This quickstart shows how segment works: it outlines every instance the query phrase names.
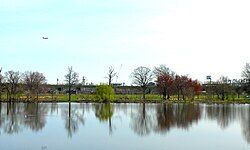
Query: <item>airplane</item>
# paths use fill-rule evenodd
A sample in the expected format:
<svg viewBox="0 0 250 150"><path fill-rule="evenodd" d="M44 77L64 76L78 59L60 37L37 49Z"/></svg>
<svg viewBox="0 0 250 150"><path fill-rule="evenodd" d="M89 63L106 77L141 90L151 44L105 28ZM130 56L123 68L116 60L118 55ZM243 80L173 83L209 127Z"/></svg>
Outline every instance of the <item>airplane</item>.
<svg viewBox="0 0 250 150"><path fill-rule="evenodd" d="M44 39L48 39L48 37L41 37Z"/></svg>

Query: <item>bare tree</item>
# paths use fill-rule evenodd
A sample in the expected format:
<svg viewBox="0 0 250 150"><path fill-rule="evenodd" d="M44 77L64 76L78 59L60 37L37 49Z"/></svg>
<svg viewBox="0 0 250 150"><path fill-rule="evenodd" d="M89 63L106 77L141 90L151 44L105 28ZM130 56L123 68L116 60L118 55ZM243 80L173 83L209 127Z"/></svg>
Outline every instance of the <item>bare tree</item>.
<svg viewBox="0 0 250 150"><path fill-rule="evenodd" d="M229 78L225 76L221 76L219 80L217 82L215 89L216 95L217 93L218 98L221 98L223 100L227 99L229 94L232 92L232 88L230 84L229 83L230 78L229 80Z"/></svg>
<svg viewBox="0 0 250 150"><path fill-rule="evenodd" d="M151 82L153 78L153 76L150 69L146 67L141 66L137 68L131 73L132 83L137 85L141 87L142 88L143 96L143 100L145 100L145 97L146 91L148 87L149 82Z"/></svg>
<svg viewBox="0 0 250 150"><path fill-rule="evenodd" d="M46 80L45 76L41 73L37 72L33 73L35 74L35 90L37 98L38 101L38 95L40 92L44 92L44 89L46 84Z"/></svg>
<svg viewBox="0 0 250 150"><path fill-rule="evenodd" d="M250 80L250 63L246 63L246 64L243 69L242 73L242 77L245 79Z"/></svg>
<svg viewBox="0 0 250 150"><path fill-rule="evenodd" d="M242 77L245 79L241 81L243 82L242 86L245 93L250 94L250 63L246 63L246 64L243 69L242 73Z"/></svg>
<svg viewBox="0 0 250 150"><path fill-rule="evenodd" d="M30 98L30 94L32 96L36 94L37 99L38 101L38 94L43 91L44 87L45 83L46 85L46 80L45 76L41 73L37 72L26 71L23 75L23 81L24 83L26 91L27 89L28 98Z"/></svg>
<svg viewBox="0 0 250 150"><path fill-rule="evenodd" d="M20 90L18 86L19 86L21 79L20 73L19 72L9 71L5 73L7 83L6 84L7 95L7 99L11 100L16 98L16 94L18 93L18 90Z"/></svg>
<svg viewBox="0 0 250 150"><path fill-rule="evenodd" d="M166 65L162 64L158 67L154 67L154 71L153 72L156 77L164 75L172 75L172 77L175 73L169 69Z"/></svg>
<svg viewBox="0 0 250 150"><path fill-rule="evenodd" d="M74 70L73 72L73 67L71 66L72 67L68 67L68 72L65 76L65 79L66 83L68 86L69 101L71 101L72 87L76 84L78 83L79 79L78 80L79 76L78 73L77 74Z"/></svg>
<svg viewBox="0 0 250 150"><path fill-rule="evenodd" d="M107 75L109 85L111 85L113 79L117 74L117 72L115 72L113 67L111 65L109 68L108 75L107 73L108 77Z"/></svg>
<svg viewBox="0 0 250 150"><path fill-rule="evenodd" d="M35 89L34 86L34 80L35 76L33 72L25 71L27 72L23 73L23 78L22 76L24 85L25 92L27 95L27 99L30 99L31 96L35 94L34 89Z"/></svg>

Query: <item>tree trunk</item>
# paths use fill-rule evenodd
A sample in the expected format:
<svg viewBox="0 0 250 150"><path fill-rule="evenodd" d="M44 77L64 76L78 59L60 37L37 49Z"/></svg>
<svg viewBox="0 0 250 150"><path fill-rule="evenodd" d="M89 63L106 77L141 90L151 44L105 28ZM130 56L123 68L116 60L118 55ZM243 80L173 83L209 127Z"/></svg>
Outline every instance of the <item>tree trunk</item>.
<svg viewBox="0 0 250 150"><path fill-rule="evenodd" d="M168 92L167 96L167 100L171 99L170 98L170 94Z"/></svg>
<svg viewBox="0 0 250 150"><path fill-rule="evenodd" d="M143 87L143 100L145 100L146 89L147 88Z"/></svg>
<svg viewBox="0 0 250 150"><path fill-rule="evenodd" d="M223 92L222 94L222 100L226 99L225 98L225 96Z"/></svg>
<svg viewBox="0 0 250 150"><path fill-rule="evenodd" d="M71 100L71 92L69 90L69 103Z"/></svg>
<svg viewBox="0 0 250 150"><path fill-rule="evenodd" d="M179 89L177 93L178 99L179 101L180 98L180 94Z"/></svg>
<svg viewBox="0 0 250 150"><path fill-rule="evenodd" d="M69 92L68 90L69 94L69 103L71 100L71 86L69 84Z"/></svg>
<svg viewBox="0 0 250 150"><path fill-rule="evenodd" d="M145 100L145 92L143 92L143 100Z"/></svg>
<svg viewBox="0 0 250 150"><path fill-rule="evenodd" d="M109 84L111 87L111 82L112 78L110 76L109 78Z"/></svg>
<svg viewBox="0 0 250 150"><path fill-rule="evenodd" d="M164 87L163 91L162 95L163 93L163 100L166 100L167 92L166 94L166 89Z"/></svg>
<svg viewBox="0 0 250 150"><path fill-rule="evenodd" d="M185 100L185 95L183 94L183 90L181 88L181 91L182 99Z"/></svg>

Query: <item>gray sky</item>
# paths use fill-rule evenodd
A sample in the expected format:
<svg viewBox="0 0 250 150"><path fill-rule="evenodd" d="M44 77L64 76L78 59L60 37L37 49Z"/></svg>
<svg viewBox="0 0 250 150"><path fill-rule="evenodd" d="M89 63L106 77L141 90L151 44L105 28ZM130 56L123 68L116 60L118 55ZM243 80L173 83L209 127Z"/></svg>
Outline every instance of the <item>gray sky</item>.
<svg viewBox="0 0 250 150"><path fill-rule="evenodd" d="M146 66L152 69L161 64L165 64L171 69L179 74L187 74L191 77L202 81L206 81L206 75L211 75L213 80L217 80L222 74L231 78L240 78L242 69L246 62L250 62L250 0L244 0L152 0L43 0L28 0L24 1L16 0L0 0L0 64L3 68L3 71L14 70L23 72L27 70L38 71L44 73L49 83L55 83L58 77L62 83L68 66L70 66L82 76L86 76L88 82L100 83L101 82L108 82L105 78L109 66L113 66L118 72L120 70L117 82L125 82L130 85L130 80L129 76L133 69L139 66ZM48 36L49 40L43 40L42 36Z"/></svg>

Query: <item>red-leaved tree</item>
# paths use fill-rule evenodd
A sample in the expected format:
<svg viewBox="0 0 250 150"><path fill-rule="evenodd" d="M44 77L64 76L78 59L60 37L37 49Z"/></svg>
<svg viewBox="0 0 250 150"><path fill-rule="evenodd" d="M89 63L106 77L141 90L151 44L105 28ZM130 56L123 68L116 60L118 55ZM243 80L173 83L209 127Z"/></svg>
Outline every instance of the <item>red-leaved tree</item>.
<svg viewBox="0 0 250 150"><path fill-rule="evenodd" d="M156 77L156 83L160 92L162 95L164 100L169 99L170 99L170 96L173 90L174 76L174 72L169 69L169 68L164 65L160 65L159 67L155 67L154 70L154 74Z"/></svg>
<svg viewBox="0 0 250 150"><path fill-rule="evenodd" d="M174 78L170 75L166 74L168 75L162 75L157 77L157 82L156 80L157 85L159 88L162 94L164 100L168 99L169 101L170 97L171 92L172 94L173 88Z"/></svg>

